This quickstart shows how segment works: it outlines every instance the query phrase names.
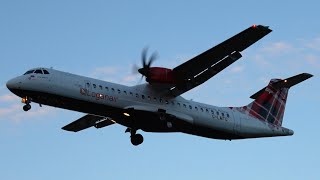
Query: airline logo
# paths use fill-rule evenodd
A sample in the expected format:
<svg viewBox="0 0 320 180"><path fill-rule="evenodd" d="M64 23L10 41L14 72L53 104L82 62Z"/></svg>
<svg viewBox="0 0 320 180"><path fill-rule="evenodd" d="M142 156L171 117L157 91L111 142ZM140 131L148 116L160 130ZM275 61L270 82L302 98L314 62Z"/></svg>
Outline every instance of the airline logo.
<svg viewBox="0 0 320 180"><path fill-rule="evenodd" d="M113 96L101 93L92 92L87 89L83 88L80 88L80 94L84 96L89 96L93 98L95 98L95 100L102 100L114 102L117 102L118 97Z"/></svg>

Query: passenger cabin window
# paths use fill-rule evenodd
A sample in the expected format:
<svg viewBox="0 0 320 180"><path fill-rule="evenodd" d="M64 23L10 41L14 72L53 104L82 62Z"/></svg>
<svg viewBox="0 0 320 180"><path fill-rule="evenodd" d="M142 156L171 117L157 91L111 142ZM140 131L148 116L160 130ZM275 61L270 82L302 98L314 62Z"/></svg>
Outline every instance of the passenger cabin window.
<svg viewBox="0 0 320 180"><path fill-rule="evenodd" d="M103 88L102 85L99 85L99 87L102 91Z"/></svg>
<svg viewBox="0 0 320 180"><path fill-rule="evenodd" d="M96 88L96 84L93 84L93 87Z"/></svg>
<svg viewBox="0 0 320 180"><path fill-rule="evenodd" d="M141 95L142 99L145 99L145 96L143 95Z"/></svg>
<svg viewBox="0 0 320 180"><path fill-rule="evenodd" d="M148 96L148 100L151 100L151 98L152 97Z"/></svg>
<svg viewBox="0 0 320 180"><path fill-rule="evenodd" d="M192 106L190 105L189 104L189 108L192 109Z"/></svg>
<svg viewBox="0 0 320 180"><path fill-rule="evenodd" d="M198 107L194 107L196 108L194 109L198 111Z"/></svg>
<svg viewBox="0 0 320 180"><path fill-rule="evenodd" d="M118 88L117 90L120 95L121 91L120 88L119 90Z"/></svg>
<svg viewBox="0 0 320 180"><path fill-rule="evenodd" d="M124 91L125 94L127 94L127 91Z"/></svg>
<svg viewBox="0 0 320 180"><path fill-rule="evenodd" d="M111 88L112 92L114 92L116 90L113 88Z"/></svg>
<svg viewBox="0 0 320 180"><path fill-rule="evenodd" d="M110 89L107 87L104 88L108 91Z"/></svg>
<svg viewBox="0 0 320 180"><path fill-rule="evenodd" d="M186 108L186 104L183 104L183 107Z"/></svg>
<svg viewBox="0 0 320 180"><path fill-rule="evenodd" d="M133 96L133 93L131 92L130 91L130 95Z"/></svg>
<svg viewBox="0 0 320 180"><path fill-rule="evenodd" d="M202 112L203 112L203 108L200 108Z"/></svg>
<svg viewBox="0 0 320 180"><path fill-rule="evenodd" d="M168 100L165 100L165 103L168 104L169 104Z"/></svg>
<svg viewBox="0 0 320 180"><path fill-rule="evenodd" d="M137 94L136 92L136 98L140 97L139 96L138 92Z"/></svg>
<svg viewBox="0 0 320 180"><path fill-rule="evenodd" d="M43 74L42 70L39 69L34 72L34 73L39 74Z"/></svg>
<svg viewBox="0 0 320 180"><path fill-rule="evenodd" d="M23 74L25 75L30 74L34 72L34 70L30 70L25 73Z"/></svg>
<svg viewBox="0 0 320 180"><path fill-rule="evenodd" d="M45 74L49 74L50 73L46 70L43 70L44 75Z"/></svg>

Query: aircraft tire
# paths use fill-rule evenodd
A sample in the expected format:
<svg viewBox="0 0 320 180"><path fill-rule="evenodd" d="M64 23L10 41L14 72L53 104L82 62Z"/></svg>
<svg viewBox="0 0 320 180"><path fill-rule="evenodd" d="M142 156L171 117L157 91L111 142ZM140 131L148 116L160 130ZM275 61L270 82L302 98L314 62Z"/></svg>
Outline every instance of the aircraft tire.
<svg viewBox="0 0 320 180"><path fill-rule="evenodd" d="M29 104L27 104L23 106L23 110L25 111L29 111L31 109L31 105Z"/></svg>
<svg viewBox="0 0 320 180"><path fill-rule="evenodd" d="M135 146L140 145L143 141L143 136L140 134L136 134L132 136L131 137L131 143Z"/></svg>

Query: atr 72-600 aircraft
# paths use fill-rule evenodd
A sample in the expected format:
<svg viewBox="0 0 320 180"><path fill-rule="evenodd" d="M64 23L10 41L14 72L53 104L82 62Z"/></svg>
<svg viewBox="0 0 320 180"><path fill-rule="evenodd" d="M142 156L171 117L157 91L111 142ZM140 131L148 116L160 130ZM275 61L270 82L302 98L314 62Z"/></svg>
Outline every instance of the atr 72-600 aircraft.
<svg viewBox="0 0 320 180"><path fill-rule="evenodd" d="M85 113L86 115L61 128L64 130L77 132L90 127L101 128L117 123L127 127L126 131L131 133L131 141L134 146L143 143L143 135L135 133L140 129L147 132L180 132L209 138L229 140L251 138L293 135L293 131L282 126L282 122L289 88L311 77L311 74L304 73L285 79L272 79L267 86L251 96L254 102L242 107L218 107L184 99L180 95L203 83L242 57L241 52L272 31L269 27L258 25L253 25L238 34L182 64L172 69L160 67L150 67L156 56L154 53L148 59L146 48L142 53L142 67L138 69L139 73L146 77L147 83L130 87L46 68L36 68L29 70L22 75L8 81L7 85L8 89L21 98L24 105L23 110L27 111L31 109L30 102L62 108Z"/></svg>

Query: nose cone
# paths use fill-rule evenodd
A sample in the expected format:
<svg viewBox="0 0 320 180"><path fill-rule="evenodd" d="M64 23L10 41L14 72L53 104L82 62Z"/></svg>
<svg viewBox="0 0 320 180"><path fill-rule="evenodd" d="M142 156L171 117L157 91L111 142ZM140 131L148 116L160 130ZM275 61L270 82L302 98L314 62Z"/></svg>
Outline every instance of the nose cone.
<svg viewBox="0 0 320 180"><path fill-rule="evenodd" d="M18 89L19 85L19 81L18 78L12 78L14 79L10 79L6 84L6 85L9 90Z"/></svg>
<svg viewBox="0 0 320 180"><path fill-rule="evenodd" d="M6 85L9 90L12 89L13 89L14 85L14 79L9 80L6 84Z"/></svg>

